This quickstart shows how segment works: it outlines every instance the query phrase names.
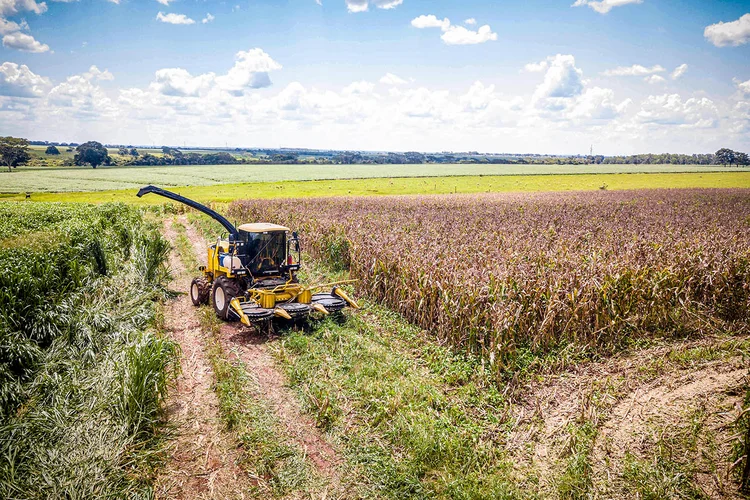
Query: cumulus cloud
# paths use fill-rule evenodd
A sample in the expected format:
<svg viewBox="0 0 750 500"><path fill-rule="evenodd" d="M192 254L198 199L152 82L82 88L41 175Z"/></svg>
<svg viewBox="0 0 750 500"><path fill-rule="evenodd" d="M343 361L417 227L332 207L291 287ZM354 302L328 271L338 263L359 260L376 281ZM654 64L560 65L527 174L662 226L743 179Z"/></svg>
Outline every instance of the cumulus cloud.
<svg viewBox="0 0 750 500"><path fill-rule="evenodd" d="M604 76L640 76L651 75L657 73L665 72L667 70L659 65L655 65L649 68L637 64L627 67L622 66L602 72Z"/></svg>
<svg viewBox="0 0 750 500"><path fill-rule="evenodd" d="M386 73L383 77L380 78L380 83L393 86L396 85L403 85L408 83L407 81L401 78L394 74L390 73Z"/></svg>
<svg viewBox="0 0 750 500"><path fill-rule="evenodd" d="M370 4L380 9L392 9L402 4L404 0L345 0L349 12L352 13L363 12L368 11Z"/></svg>
<svg viewBox="0 0 750 500"><path fill-rule="evenodd" d="M469 25L475 25L477 22L475 18L469 18L465 20L464 19L464 24Z"/></svg>
<svg viewBox="0 0 750 500"><path fill-rule="evenodd" d="M484 43L488 41L494 41L498 38L497 34L492 31L489 25L485 25L480 27L477 31L470 30L462 26L451 26L441 35L441 39L448 45L464 45Z"/></svg>
<svg viewBox="0 0 750 500"><path fill-rule="evenodd" d="M558 54L548 58L548 67L543 82L536 89L532 97L533 102L538 103L542 106L554 108L560 105L556 100L574 97L580 94L583 91L582 70L576 67L574 56Z"/></svg>
<svg viewBox="0 0 750 500"><path fill-rule="evenodd" d="M650 84L657 84L666 82L665 78L659 75L651 75L644 78L644 81Z"/></svg>
<svg viewBox="0 0 750 500"><path fill-rule="evenodd" d="M743 82L739 80L735 80L735 84L736 84L739 91L744 94L750 94L750 80L745 81Z"/></svg>
<svg viewBox="0 0 750 500"><path fill-rule="evenodd" d="M179 25L190 25L195 24L195 21L183 14L179 14L171 13L165 14L159 11L155 19L164 23Z"/></svg>
<svg viewBox="0 0 750 500"><path fill-rule="evenodd" d="M38 15L47 11L47 6L45 2L37 2L34 0L0 0L0 17L6 18L24 12L31 12Z"/></svg>
<svg viewBox="0 0 750 500"><path fill-rule="evenodd" d="M601 14L607 14L612 8L630 4L640 4L644 0L603 0L599 1L591 0L577 0L571 7L587 6Z"/></svg>
<svg viewBox="0 0 750 500"><path fill-rule="evenodd" d="M365 94L369 94L373 92L375 86L373 83L365 81L358 81L350 84L343 89L343 94L348 95Z"/></svg>
<svg viewBox="0 0 750 500"><path fill-rule="evenodd" d="M750 41L750 12L731 22L720 22L706 27L704 31L704 37L713 44L718 47L743 45Z"/></svg>
<svg viewBox="0 0 750 500"><path fill-rule="evenodd" d="M209 13L207 13L205 18L202 19L202 24L206 24L214 20L215 18L216 17Z"/></svg>
<svg viewBox="0 0 750 500"><path fill-rule="evenodd" d="M427 28L440 28L445 31L449 28L451 24L449 19L445 18L441 20L434 15L430 14L431 15L421 15L411 21L411 25L416 28L422 29Z"/></svg>
<svg viewBox="0 0 750 500"><path fill-rule="evenodd" d="M719 116L718 110L714 102L707 98L690 98L684 101L679 94L650 95L641 103L641 109L636 116L637 121L647 124L667 126L676 126L684 128L711 128L716 126Z"/></svg>
<svg viewBox="0 0 750 500"><path fill-rule="evenodd" d="M160 94L177 97L196 97L205 95L212 90L222 91L239 97L247 90L267 87L271 85L269 73L283 67L261 49L257 48L238 52L235 57L236 63L226 74L218 76L212 72L194 76L182 68L166 68L158 70L151 85L151 89Z"/></svg>
<svg viewBox="0 0 750 500"><path fill-rule="evenodd" d="M34 73L25 65L21 65L11 62L4 62L0 67L0 95L3 96L29 98L37 98L42 96L44 92L51 84L50 80Z"/></svg>
<svg viewBox="0 0 750 500"><path fill-rule="evenodd" d="M47 52L51 49L49 46L38 41L32 36L21 32L17 32L13 33L10 33L3 36L2 41L3 46L9 48L26 52L39 53Z"/></svg>
<svg viewBox="0 0 750 500"><path fill-rule="evenodd" d="M522 71L529 72L541 72L547 69L549 61L545 60L537 63L529 63L525 65Z"/></svg>
<svg viewBox="0 0 750 500"><path fill-rule="evenodd" d="M175 0L155 0L159 3L166 6L169 6L170 2L172 2Z"/></svg>
<svg viewBox="0 0 750 500"><path fill-rule="evenodd" d="M671 78L672 80L676 80L678 79L686 73L688 69L688 65L686 64L682 64L675 68L675 69L671 74Z"/></svg>
<svg viewBox="0 0 750 500"><path fill-rule="evenodd" d="M489 25L484 25L476 30L472 30L462 26L452 25L449 19L445 18L441 20L434 15L421 15L411 21L411 25L416 28L422 29L429 28L440 28L443 32L441 39L448 45L466 45L483 43L497 40L498 36L491 29Z"/></svg>
<svg viewBox="0 0 750 500"><path fill-rule="evenodd" d="M7 48L14 49L26 52L39 53L47 52L50 50L49 46L36 40L32 35L23 32L28 30L28 25L24 19L21 24L8 20L7 17L25 12L31 12L37 14L43 14L47 9L46 3L42 2L39 3L33 0L0 0L0 35L2 35L2 45Z"/></svg>

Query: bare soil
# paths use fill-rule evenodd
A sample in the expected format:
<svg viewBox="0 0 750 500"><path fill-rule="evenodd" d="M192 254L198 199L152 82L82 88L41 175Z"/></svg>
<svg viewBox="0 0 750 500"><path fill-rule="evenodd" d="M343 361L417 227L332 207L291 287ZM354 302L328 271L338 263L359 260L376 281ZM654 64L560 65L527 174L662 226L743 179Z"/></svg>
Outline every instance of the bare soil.
<svg viewBox="0 0 750 500"><path fill-rule="evenodd" d="M505 443L516 460L521 477L531 473L538 477L543 490L549 490L564 461L569 440L568 426L572 424L592 423L598 430L592 453L592 477L596 489L608 499L622 496L610 487L621 471L625 455L648 457L660 435L687 425L686 415L698 408L702 411L703 433L717 434L720 447L726 448L715 455L728 457L728 428L740 399L740 387L747 383L748 367L743 357L730 354L722 359L696 359L687 365L668 361L669 353L719 345L727 338L708 336L699 340L679 341L657 347L642 349L628 355L613 357L601 362L585 363L550 377L536 387L526 387L513 416L517 424ZM712 498L727 498L727 481L701 477L700 472L698 480L705 495ZM729 465L721 462L719 468Z"/></svg>
<svg viewBox="0 0 750 500"><path fill-rule="evenodd" d="M218 400L212 389L214 378L210 365L204 353L204 337L189 297L183 293L188 289L191 277L186 273L179 257L172 251L169 262L175 276L172 286L177 292L184 292L168 304L165 313L167 334L180 345L182 352L180 363L181 372L168 399L168 417L175 427L176 438L170 443L168 462L157 480L156 493L157 498L193 499L216 498L246 498L246 493L252 486L252 482L237 464L239 457L235 444L230 437L222 431L218 415ZM168 220L164 225L164 234L168 240L175 241L176 235Z"/></svg>

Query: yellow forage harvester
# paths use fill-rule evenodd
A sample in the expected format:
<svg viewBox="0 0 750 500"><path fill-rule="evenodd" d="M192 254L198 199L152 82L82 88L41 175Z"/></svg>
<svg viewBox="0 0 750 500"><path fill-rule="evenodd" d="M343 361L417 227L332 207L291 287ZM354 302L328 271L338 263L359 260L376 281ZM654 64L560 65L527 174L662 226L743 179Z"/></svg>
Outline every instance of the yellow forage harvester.
<svg viewBox="0 0 750 500"><path fill-rule="evenodd" d="M219 239L207 249L207 265L198 267L202 275L194 278L190 287L190 297L195 306L211 302L218 316L225 320L237 319L247 326L277 318L304 322L313 311L326 315L340 311L348 306L358 310L359 305L338 286L356 281L354 280L308 286L298 283L297 273L300 267L300 247L298 235L287 227L268 223L250 223L236 227L220 214L201 204L172 192L150 185L139 189L138 197L151 193L160 195L187 205L208 215L220 223L228 232L227 239ZM330 286L330 292L321 292Z"/></svg>

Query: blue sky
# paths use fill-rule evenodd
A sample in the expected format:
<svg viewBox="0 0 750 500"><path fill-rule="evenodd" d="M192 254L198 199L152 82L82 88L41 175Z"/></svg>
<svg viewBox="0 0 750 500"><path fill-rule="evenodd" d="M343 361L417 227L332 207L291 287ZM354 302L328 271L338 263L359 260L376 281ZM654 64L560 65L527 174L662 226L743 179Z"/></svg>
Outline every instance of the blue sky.
<svg viewBox="0 0 750 500"><path fill-rule="evenodd" d="M114 143L324 147L341 149L474 150L501 152L586 153L591 144L602 154L650 152L709 152L725 146L750 151L750 3L648 0L577 0L517 1L320 0L215 2L188 0L88 0L70 1L0 0L0 134L61 141L97 140Z"/></svg>

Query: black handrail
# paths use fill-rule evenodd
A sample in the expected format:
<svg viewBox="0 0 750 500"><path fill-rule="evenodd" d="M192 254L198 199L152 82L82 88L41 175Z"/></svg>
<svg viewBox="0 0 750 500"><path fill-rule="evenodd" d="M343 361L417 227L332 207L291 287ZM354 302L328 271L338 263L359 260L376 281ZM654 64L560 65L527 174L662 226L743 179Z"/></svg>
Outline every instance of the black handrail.
<svg viewBox="0 0 750 500"><path fill-rule="evenodd" d="M218 213L211 209L199 203L172 192L151 185L141 188L137 194L138 198L146 194L153 193L185 204L208 215L220 223L230 234L235 240L238 235L238 230L228 220Z"/></svg>

